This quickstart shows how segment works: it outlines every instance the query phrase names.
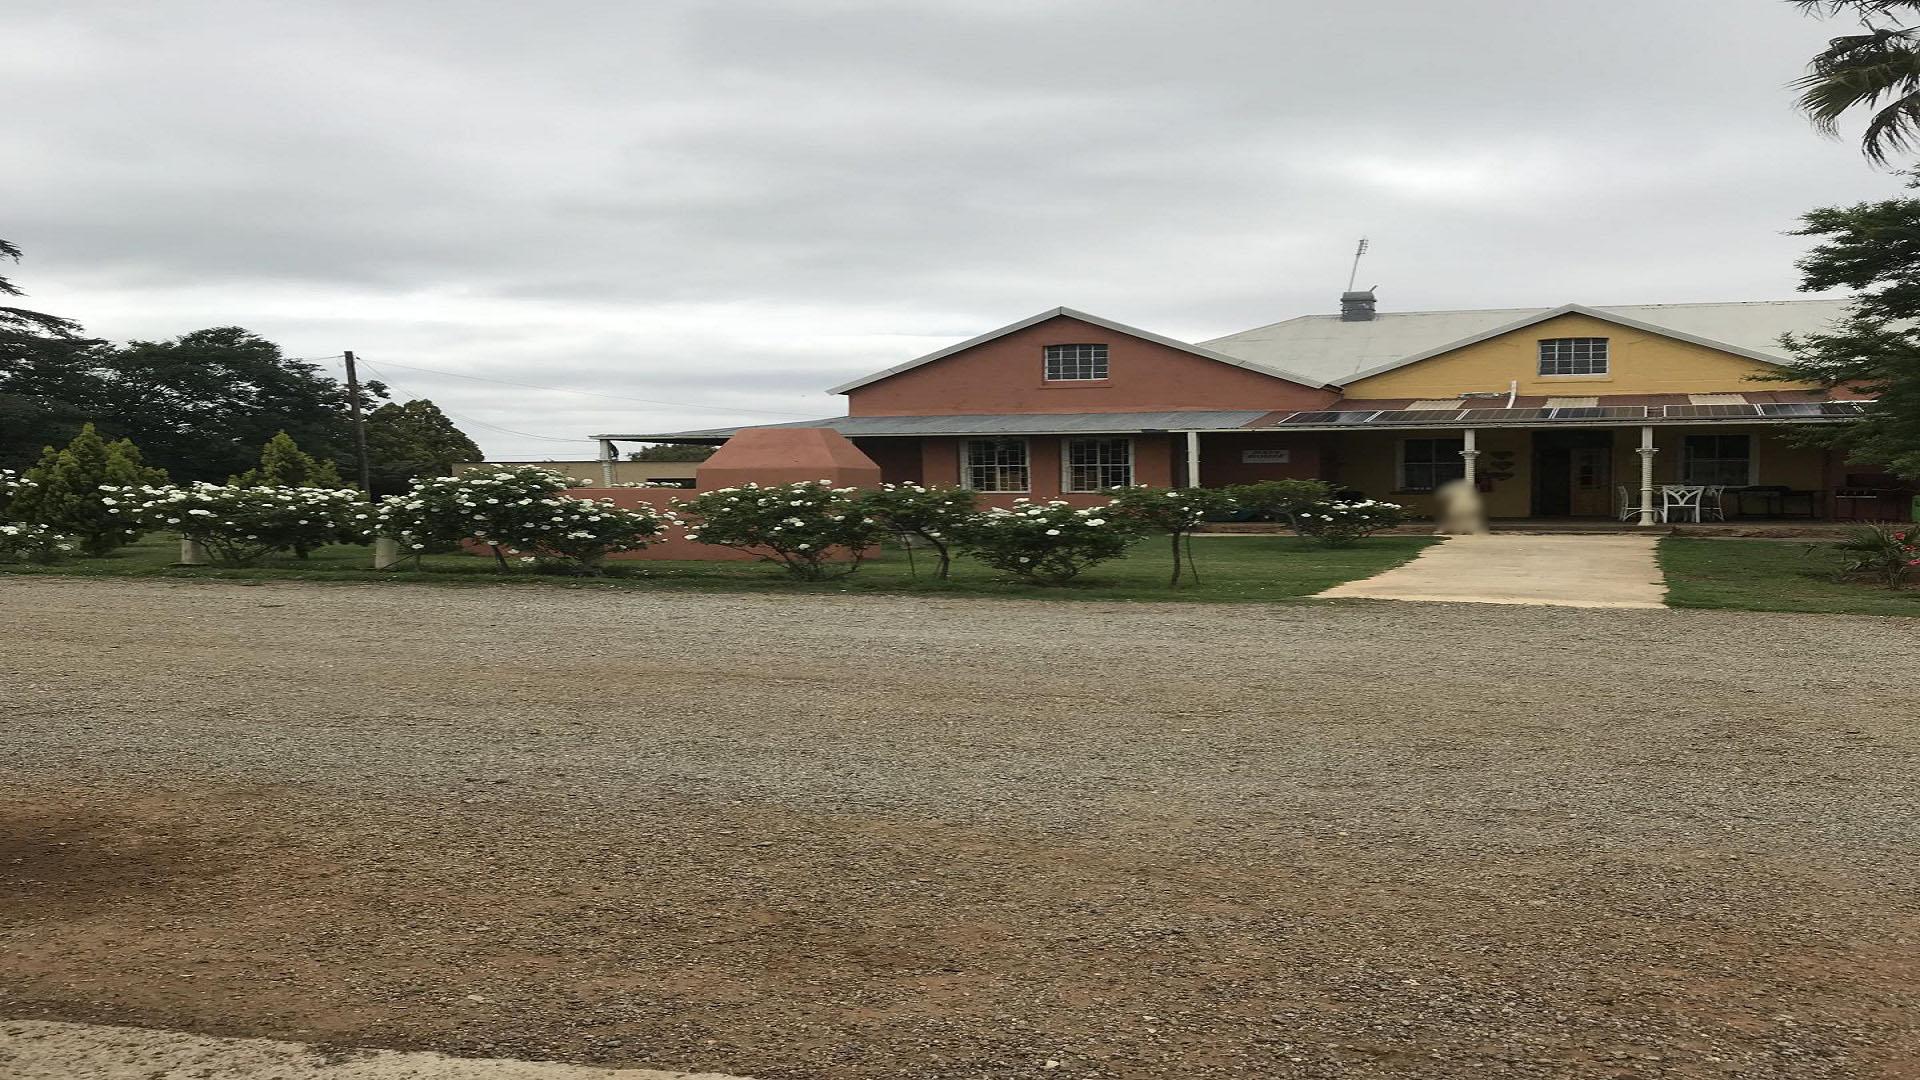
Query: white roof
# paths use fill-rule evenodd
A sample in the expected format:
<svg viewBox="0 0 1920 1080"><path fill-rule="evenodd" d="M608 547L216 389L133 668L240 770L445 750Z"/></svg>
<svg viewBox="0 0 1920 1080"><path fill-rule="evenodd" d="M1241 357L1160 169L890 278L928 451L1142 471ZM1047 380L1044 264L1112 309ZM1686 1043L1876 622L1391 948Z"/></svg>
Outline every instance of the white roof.
<svg viewBox="0 0 1920 1080"><path fill-rule="evenodd" d="M1317 387L1325 381L1314 381L1283 366L1252 358L1215 351L1066 307L1057 307L894 366L831 388L828 393L845 393L1057 317L1071 318L1115 332L1142 339L1207 359L1250 370L1276 378Z"/></svg>
<svg viewBox="0 0 1920 1080"><path fill-rule="evenodd" d="M1784 301L1600 306L1566 305L1555 308L1519 308L1377 314L1373 320L1346 322L1337 315L1304 316L1200 343L1203 348L1263 366L1300 372L1307 382L1343 384L1562 314L1583 313L1776 363L1786 359L1777 341L1783 333L1821 332L1846 313L1850 301L1839 299L1808 299Z"/></svg>

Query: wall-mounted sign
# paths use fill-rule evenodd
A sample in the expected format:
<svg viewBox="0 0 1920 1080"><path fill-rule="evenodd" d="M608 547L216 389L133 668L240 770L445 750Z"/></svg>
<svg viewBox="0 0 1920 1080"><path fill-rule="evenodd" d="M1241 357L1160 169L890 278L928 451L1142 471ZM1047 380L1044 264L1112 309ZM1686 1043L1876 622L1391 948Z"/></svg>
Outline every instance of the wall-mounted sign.
<svg viewBox="0 0 1920 1080"><path fill-rule="evenodd" d="M1290 463L1290 449L1244 449L1242 453L1242 461L1246 464L1285 464Z"/></svg>

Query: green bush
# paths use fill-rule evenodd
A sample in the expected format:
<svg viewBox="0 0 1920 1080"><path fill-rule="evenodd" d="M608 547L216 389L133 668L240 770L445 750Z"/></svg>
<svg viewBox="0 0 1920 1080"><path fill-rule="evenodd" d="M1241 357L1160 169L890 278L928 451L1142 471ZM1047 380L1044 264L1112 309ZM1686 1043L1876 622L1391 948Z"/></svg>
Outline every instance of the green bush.
<svg viewBox="0 0 1920 1080"><path fill-rule="evenodd" d="M1365 500L1348 503L1330 501L1312 504L1291 514L1295 531L1327 547L1346 547L1375 532L1400 525L1408 519L1404 509L1397 504Z"/></svg>
<svg viewBox="0 0 1920 1080"><path fill-rule="evenodd" d="M910 559L915 543L923 543L937 553L936 579L949 578L953 540L977 512L977 495L973 490L959 487L929 488L916 484L884 484L881 488L863 491L856 501L862 513L897 534L908 549Z"/></svg>
<svg viewBox="0 0 1920 1080"><path fill-rule="evenodd" d="M1230 486L1224 491L1240 508L1254 512L1265 520L1291 522L1295 513L1313 506L1330 502L1335 490L1329 482L1312 479L1280 479Z"/></svg>
<svg viewBox="0 0 1920 1080"><path fill-rule="evenodd" d="M604 559L614 553L643 549L663 533L665 518L650 507L624 509L606 500L584 500L561 496L533 505L540 510L515 523L492 528L482 542L506 546L508 554L544 562L570 573L599 576L604 574Z"/></svg>
<svg viewBox="0 0 1920 1080"><path fill-rule="evenodd" d="M1050 586L1065 585L1087 567L1120 556L1141 535L1131 521L1114 517L1111 507L1076 509L1062 499L1036 504L1025 498L1015 500L1011 510L995 509L970 519L961 532L962 546L969 555L994 568L1013 573L1034 584Z"/></svg>
<svg viewBox="0 0 1920 1080"><path fill-rule="evenodd" d="M296 442L283 430L263 445L259 466L229 479L231 485L245 487L339 488L350 486L342 480L335 462L318 459L300 449Z"/></svg>
<svg viewBox="0 0 1920 1080"><path fill-rule="evenodd" d="M1199 580L1197 568L1193 562L1190 538L1192 532L1207 521L1225 517L1236 508L1236 500L1223 490L1202 488L1165 488L1138 486L1112 489L1114 498L1110 506L1114 519L1128 523L1142 534L1162 532L1168 534L1172 553L1172 572L1168 587L1177 587L1181 582L1184 569L1195 583Z"/></svg>
<svg viewBox="0 0 1920 1080"><path fill-rule="evenodd" d="M1920 571L1920 526L1878 525L1861 525L1850 528L1843 539L1831 545L1830 550L1840 557L1838 575L1844 577L1873 577L1890 590L1903 589L1910 578Z"/></svg>
<svg viewBox="0 0 1920 1080"><path fill-rule="evenodd" d="M223 486L201 482L185 487L105 488L119 502L115 509L149 528L166 528L204 546L219 562L234 566L247 566L276 551L312 549L329 543L361 541L367 535L366 512L368 508L361 493L351 489Z"/></svg>
<svg viewBox="0 0 1920 1080"><path fill-rule="evenodd" d="M37 486L13 469L0 469L0 522L13 520L10 508L16 496L31 487Z"/></svg>
<svg viewBox="0 0 1920 1080"><path fill-rule="evenodd" d="M744 551L780 565L800 580L821 580L855 572L869 549L886 537L886 526L863 511L856 488L835 488L824 480L763 487L753 484L704 492L692 499L673 503L676 509L698 519L687 527L687 537L699 542ZM835 552L846 552L845 560L835 561Z"/></svg>
<svg viewBox="0 0 1920 1080"><path fill-rule="evenodd" d="M105 555L142 532L103 492L103 488L138 487L165 483L166 472L143 465L139 451L127 439L108 444L89 423L64 449L46 448L38 464L23 477L24 484L10 502L9 513L18 520L37 523L72 537L87 555Z"/></svg>
<svg viewBox="0 0 1920 1080"><path fill-rule="evenodd" d="M419 554L468 541L483 543L491 549L501 572L511 569L504 554L508 544L496 538L524 535L539 529L554 516L553 503L566 490L581 483L555 472L535 466L477 468L456 476L417 477L406 494L383 501L368 522L375 535L395 539L406 553Z"/></svg>
<svg viewBox="0 0 1920 1080"><path fill-rule="evenodd" d="M60 560L72 552L76 546L71 539L54 531L48 526L31 523L12 524L0 522L0 562L23 562L49 564Z"/></svg>

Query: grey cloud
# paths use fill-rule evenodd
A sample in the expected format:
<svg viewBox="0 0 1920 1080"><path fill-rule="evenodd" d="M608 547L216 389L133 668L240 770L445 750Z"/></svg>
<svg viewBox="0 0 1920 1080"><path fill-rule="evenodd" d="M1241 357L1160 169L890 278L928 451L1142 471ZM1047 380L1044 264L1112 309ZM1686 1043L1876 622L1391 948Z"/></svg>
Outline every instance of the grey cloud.
<svg viewBox="0 0 1920 1080"><path fill-rule="evenodd" d="M1390 309L1762 298L1789 294L1802 241L1781 234L1809 206L1888 195L1899 185L1794 116L1784 85L1835 28L1755 0L1450 0L1333 5L1251 0L1172 5L1154 0L788 0L525 4L441 0L289 6L213 0L144 5L68 0L8 5L0 29L23 58L0 76L6 100L31 103L0 118L10 194L6 234L29 249L19 276L42 303L113 337L165 336L208 324L243 323L308 356L350 348L426 367L717 407L673 413L417 374L402 382L498 426L545 434L728 422L720 407L821 416L840 407L819 388L1062 302L1193 339L1329 308L1357 235L1375 239L1364 273ZM479 431L489 450L543 445Z"/></svg>

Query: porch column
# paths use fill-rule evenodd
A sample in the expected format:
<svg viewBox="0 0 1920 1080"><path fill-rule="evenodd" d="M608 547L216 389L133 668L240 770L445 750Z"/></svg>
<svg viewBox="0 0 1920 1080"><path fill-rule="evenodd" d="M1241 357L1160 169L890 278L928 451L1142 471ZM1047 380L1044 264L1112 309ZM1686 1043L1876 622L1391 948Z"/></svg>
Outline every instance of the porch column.
<svg viewBox="0 0 1920 1080"><path fill-rule="evenodd" d="M1477 470L1477 458L1480 452L1477 448L1477 429L1468 428L1463 430L1463 448L1460 452L1463 462L1463 478L1470 486L1476 482Z"/></svg>
<svg viewBox="0 0 1920 1080"><path fill-rule="evenodd" d="M1200 486L1200 439L1198 430L1191 430L1186 432L1187 468L1187 487L1196 488Z"/></svg>
<svg viewBox="0 0 1920 1080"><path fill-rule="evenodd" d="M614 463L617 459L617 451L614 441L609 439L599 439L601 468L603 487L612 487L615 481Z"/></svg>
<svg viewBox="0 0 1920 1080"><path fill-rule="evenodd" d="M1653 504L1654 496L1654 460L1658 451L1654 444L1654 426L1644 424L1641 428L1641 445L1636 451L1640 457L1640 525L1645 526L1656 524L1656 511Z"/></svg>

